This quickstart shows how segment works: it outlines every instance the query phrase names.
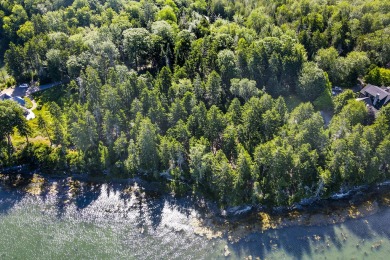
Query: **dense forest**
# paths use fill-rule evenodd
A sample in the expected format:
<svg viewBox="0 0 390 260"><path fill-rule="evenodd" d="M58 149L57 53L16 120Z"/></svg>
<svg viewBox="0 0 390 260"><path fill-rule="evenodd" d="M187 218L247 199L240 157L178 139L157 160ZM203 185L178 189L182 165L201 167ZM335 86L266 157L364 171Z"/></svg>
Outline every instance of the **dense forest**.
<svg viewBox="0 0 390 260"><path fill-rule="evenodd" d="M141 177L149 180L166 182L174 192L202 191L223 205L255 204L274 205L289 205L312 196L322 196L358 185L373 183L390 178L390 106L382 108L376 116L362 102L356 101L356 94L348 88L355 87L359 79L382 86L390 83L390 1L378 0L235 0L140 0L0 0L0 53L3 58L0 82L3 88L26 82L41 84L62 81L63 85L33 95L38 104L35 120L25 121L21 107L10 101L0 102L0 169L13 165L28 164L45 172L83 173L116 177ZM327 126L319 111L330 111L334 116ZM331 86L340 86L346 91L332 98Z"/></svg>

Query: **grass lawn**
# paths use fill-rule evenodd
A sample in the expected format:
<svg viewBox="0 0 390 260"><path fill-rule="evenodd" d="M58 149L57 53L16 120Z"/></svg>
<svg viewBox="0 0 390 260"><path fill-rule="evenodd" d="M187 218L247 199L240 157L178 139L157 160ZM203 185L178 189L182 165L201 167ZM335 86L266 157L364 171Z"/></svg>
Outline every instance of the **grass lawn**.
<svg viewBox="0 0 390 260"><path fill-rule="evenodd" d="M287 107L290 113L294 108L295 108L301 104L302 102L298 96L294 95L290 95L285 97L284 97L286 104Z"/></svg>
<svg viewBox="0 0 390 260"><path fill-rule="evenodd" d="M26 97L22 98L24 99L26 103L25 102L25 106L27 109L31 109L33 105L30 99L31 98Z"/></svg>
<svg viewBox="0 0 390 260"><path fill-rule="evenodd" d="M7 88L6 83L5 85L7 78L9 78L9 76L5 68L5 65L1 66L0 64L0 91L6 88Z"/></svg>
<svg viewBox="0 0 390 260"><path fill-rule="evenodd" d="M47 143L49 144L49 140L47 137L46 133L43 131L39 130L37 116L41 115L47 123L49 125L51 124L52 120L49 113L47 104L46 106L45 104L40 110L35 109L33 112L34 112L36 116L37 117L33 119L28 121L28 124L31 128L32 132L30 136L29 137L29 141L31 142L38 141L42 142L43 140L48 142ZM15 132L12 136L12 140L13 144L15 147L19 147L25 144L26 140L26 138L22 136L21 137L17 131L15 131Z"/></svg>
<svg viewBox="0 0 390 260"><path fill-rule="evenodd" d="M41 132L38 128L38 119L37 119L39 115L43 117L43 118L47 124L47 125L51 125L52 123L52 119L49 112L48 105L43 105L41 109L40 110L36 109L33 112L35 113L36 117L28 122L28 123L33 130L34 132L32 135L32 137L34 137L38 135L41 135L46 136L46 133Z"/></svg>
<svg viewBox="0 0 390 260"><path fill-rule="evenodd" d="M65 101L64 99L67 95L66 86L64 85L60 85L55 87L38 92L33 94L34 101L35 99L38 104L45 104L49 102L55 102L61 107L62 107Z"/></svg>
<svg viewBox="0 0 390 260"><path fill-rule="evenodd" d="M46 122L50 135L50 126L52 125L53 121L49 111L49 102L55 102L62 107L65 102L68 97L69 99L69 95L67 95L66 86L62 85L33 94L34 99L38 104L37 108L33 110L36 116L34 119L28 121L29 126L30 126L32 131L29 137L29 141L33 143L36 142L47 142L49 145L49 140L45 131L41 131L38 127L38 120L37 118L40 114ZM26 138L22 136L16 131L12 136L12 142L15 147L23 147L26 142ZM26 103L26 107L29 108L29 104L33 105L32 104L29 98L25 97Z"/></svg>

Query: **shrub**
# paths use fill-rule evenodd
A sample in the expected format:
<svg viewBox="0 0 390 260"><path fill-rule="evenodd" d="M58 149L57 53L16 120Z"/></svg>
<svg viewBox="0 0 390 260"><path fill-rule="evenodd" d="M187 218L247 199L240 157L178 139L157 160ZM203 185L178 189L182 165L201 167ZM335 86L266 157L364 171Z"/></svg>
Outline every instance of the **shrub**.
<svg viewBox="0 0 390 260"><path fill-rule="evenodd" d="M328 89L326 89L313 103L314 107L318 110L334 111L333 110L334 106L332 98L330 93Z"/></svg>

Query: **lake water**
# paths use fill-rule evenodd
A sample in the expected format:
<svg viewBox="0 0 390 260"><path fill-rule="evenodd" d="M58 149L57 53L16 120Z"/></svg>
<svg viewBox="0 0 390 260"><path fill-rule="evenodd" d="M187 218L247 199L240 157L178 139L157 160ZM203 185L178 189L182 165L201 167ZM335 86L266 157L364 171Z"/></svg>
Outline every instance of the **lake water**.
<svg viewBox="0 0 390 260"><path fill-rule="evenodd" d="M0 182L0 259L225 259L225 254L230 253L228 259L244 259L250 257L264 259L390 259L390 209L384 207L372 215L358 219L348 220L343 223L323 226L295 226L273 230L240 232L243 228L239 225L233 230L214 229L201 207L190 198L177 199L170 195L147 194L134 185L118 184L92 184L67 180L54 179L47 181L39 178L31 181L17 180Z"/></svg>

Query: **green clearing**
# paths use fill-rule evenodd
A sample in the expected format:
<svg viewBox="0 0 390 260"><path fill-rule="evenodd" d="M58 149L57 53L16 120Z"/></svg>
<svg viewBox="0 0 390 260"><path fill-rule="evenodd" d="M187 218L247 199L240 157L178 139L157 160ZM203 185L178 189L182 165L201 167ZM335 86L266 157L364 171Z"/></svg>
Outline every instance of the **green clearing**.
<svg viewBox="0 0 390 260"><path fill-rule="evenodd" d="M65 104L66 101L70 102L69 101L70 94L67 90L65 85L62 85L48 89L32 94L32 95L34 99L37 103L38 105L37 109L41 108L43 104L46 104L51 102L55 102L61 106Z"/></svg>
<svg viewBox="0 0 390 260"><path fill-rule="evenodd" d="M22 98L24 99L26 103L25 102L25 106L27 109L31 109L33 106L33 105L30 99L31 98L26 97Z"/></svg>
<svg viewBox="0 0 390 260"><path fill-rule="evenodd" d="M9 76L6 70L5 65L4 65L1 63L2 64L0 68L0 91L6 88L7 86L6 82L9 77Z"/></svg>
<svg viewBox="0 0 390 260"><path fill-rule="evenodd" d="M286 105L288 109L290 112L295 108L299 106L302 102L298 96L294 95L290 94L292 95L290 95L286 97L285 98Z"/></svg>

